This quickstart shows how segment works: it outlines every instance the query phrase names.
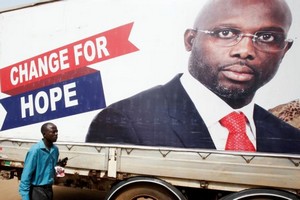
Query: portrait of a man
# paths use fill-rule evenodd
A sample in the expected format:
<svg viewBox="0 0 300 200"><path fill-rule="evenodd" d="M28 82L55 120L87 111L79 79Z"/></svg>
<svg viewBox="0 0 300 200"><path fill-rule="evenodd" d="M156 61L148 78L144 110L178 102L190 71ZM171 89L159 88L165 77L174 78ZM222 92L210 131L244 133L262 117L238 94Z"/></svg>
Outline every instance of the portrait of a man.
<svg viewBox="0 0 300 200"><path fill-rule="evenodd" d="M282 0L275 0L271 2L267 0L212 0L207 2L200 11L194 22L194 26L186 30L184 34L184 42L185 48L190 54L189 61L187 67L188 73L178 74L166 84L157 86L115 103L102 110L91 122L86 138L86 142L110 143L188 148L198 148L239 151L279 153L300 153L300 130L283 121L253 101L256 92L274 77L283 59L293 45L293 41L287 37L292 23L292 15L288 4Z"/></svg>

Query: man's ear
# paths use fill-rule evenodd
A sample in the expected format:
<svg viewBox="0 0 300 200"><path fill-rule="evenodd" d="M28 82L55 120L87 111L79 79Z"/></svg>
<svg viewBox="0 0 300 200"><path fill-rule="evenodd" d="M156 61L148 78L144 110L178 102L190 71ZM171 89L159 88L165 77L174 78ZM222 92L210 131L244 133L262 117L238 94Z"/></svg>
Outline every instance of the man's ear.
<svg viewBox="0 0 300 200"><path fill-rule="evenodd" d="M196 35L196 30L192 29L187 29L184 34L184 41L185 47L187 51L191 51L192 49L193 43L195 39Z"/></svg>
<svg viewBox="0 0 300 200"><path fill-rule="evenodd" d="M284 50L284 53L281 59L282 60L287 52L292 46L293 45L293 41L289 41L287 45Z"/></svg>
<svg viewBox="0 0 300 200"><path fill-rule="evenodd" d="M293 41L289 41L287 45L286 50L287 51L292 47L293 43Z"/></svg>

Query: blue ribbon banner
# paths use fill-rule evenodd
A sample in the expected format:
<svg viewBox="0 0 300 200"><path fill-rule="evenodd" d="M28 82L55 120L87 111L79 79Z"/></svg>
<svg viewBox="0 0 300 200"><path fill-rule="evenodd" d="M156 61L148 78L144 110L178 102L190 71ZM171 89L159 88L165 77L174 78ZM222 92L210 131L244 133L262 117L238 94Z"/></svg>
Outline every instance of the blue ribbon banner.
<svg viewBox="0 0 300 200"><path fill-rule="evenodd" d="M97 72L77 78L70 80L58 83L39 89L3 99L0 100L0 107L2 104L2 109L1 114L4 121L1 130L5 130L15 128L40 122L64 117L99 109L103 108L106 106L100 73L98 70Z"/></svg>

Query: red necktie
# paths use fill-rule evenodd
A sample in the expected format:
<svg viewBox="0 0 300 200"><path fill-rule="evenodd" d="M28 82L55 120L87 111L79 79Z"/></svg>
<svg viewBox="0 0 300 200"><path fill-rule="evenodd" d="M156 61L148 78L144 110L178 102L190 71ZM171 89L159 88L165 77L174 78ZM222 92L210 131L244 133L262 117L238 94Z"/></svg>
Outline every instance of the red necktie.
<svg viewBox="0 0 300 200"><path fill-rule="evenodd" d="M221 125L227 128L229 132L229 133L226 144L225 150L230 150L249 151L256 151L255 148L248 137L246 133L246 120L247 120L244 114L242 113L232 112L220 120Z"/></svg>

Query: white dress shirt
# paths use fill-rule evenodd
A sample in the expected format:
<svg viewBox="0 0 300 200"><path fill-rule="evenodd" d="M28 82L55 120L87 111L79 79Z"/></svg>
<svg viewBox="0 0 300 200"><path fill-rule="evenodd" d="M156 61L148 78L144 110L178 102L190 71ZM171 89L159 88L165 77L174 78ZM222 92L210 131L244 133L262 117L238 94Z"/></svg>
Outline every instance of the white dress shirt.
<svg viewBox="0 0 300 200"><path fill-rule="evenodd" d="M236 110L232 108L226 103L197 80L191 76L189 72L185 72L180 79L181 83L193 102L198 112L204 121L208 129L217 150L225 150L225 147L228 135L228 130L219 123L219 120L230 113L234 111L239 112L243 112L246 117L248 118L248 122L246 126L246 132L250 140L256 149L256 131L254 121L253 119L254 103L252 102L244 107Z"/></svg>

